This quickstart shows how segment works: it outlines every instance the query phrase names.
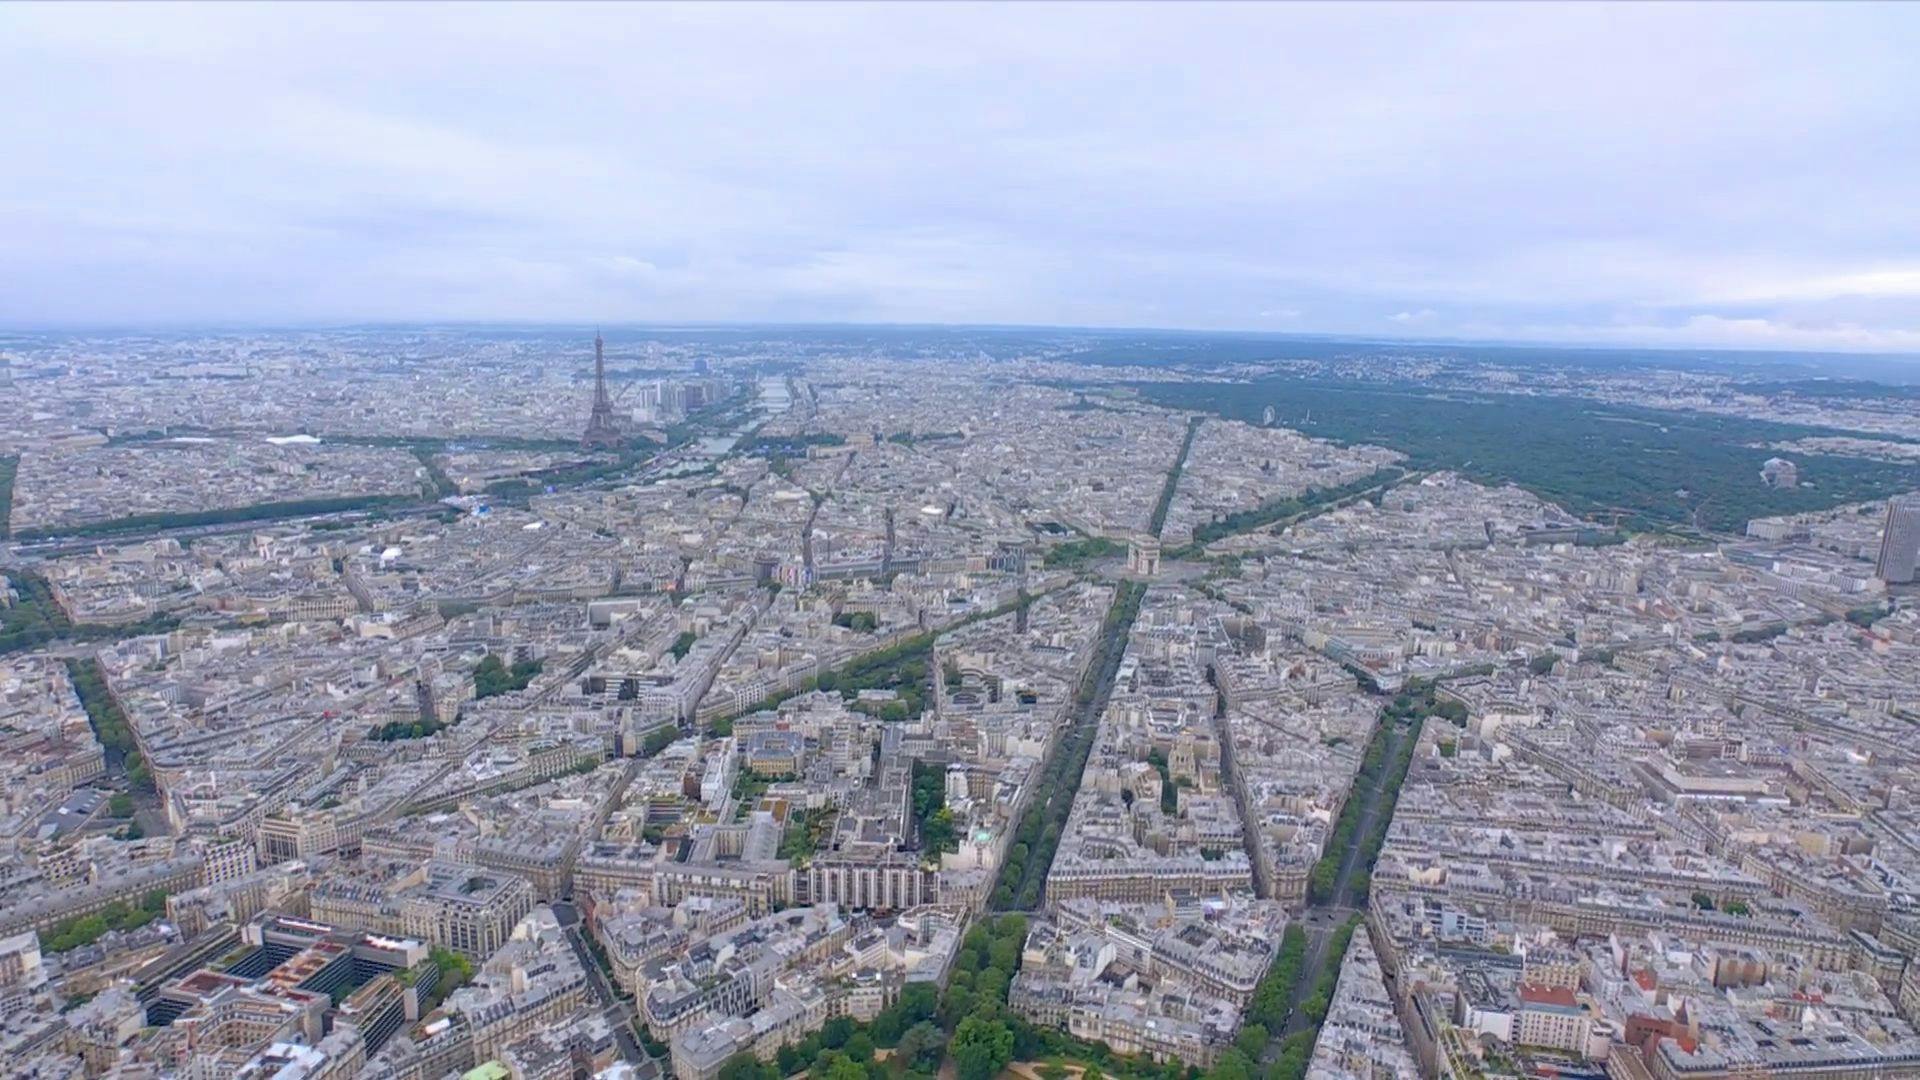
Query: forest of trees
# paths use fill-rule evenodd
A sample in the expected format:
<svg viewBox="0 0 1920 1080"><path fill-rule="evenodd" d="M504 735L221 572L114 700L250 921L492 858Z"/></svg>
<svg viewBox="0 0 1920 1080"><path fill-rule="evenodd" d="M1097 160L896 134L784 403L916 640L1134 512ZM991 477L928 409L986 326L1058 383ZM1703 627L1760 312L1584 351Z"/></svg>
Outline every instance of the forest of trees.
<svg viewBox="0 0 1920 1080"><path fill-rule="evenodd" d="M424 718L416 721L390 721L384 724L374 726L367 735L370 740L380 742L388 742L429 737L451 726L435 718Z"/></svg>
<svg viewBox="0 0 1920 1080"><path fill-rule="evenodd" d="M945 769L916 758L912 767L912 807L919 834L921 856L925 859L936 857L940 853L958 850L958 838L952 814L946 805Z"/></svg>
<svg viewBox="0 0 1920 1080"><path fill-rule="evenodd" d="M285 501L187 512L150 513L103 521L20 530L17 537L24 540L54 536L69 537L109 536L118 533L247 522L389 507L418 502L418 495L392 496L347 496Z"/></svg>
<svg viewBox="0 0 1920 1080"><path fill-rule="evenodd" d="M483 699L525 689L542 669L542 662L536 659L522 660L508 666L498 654L489 653L476 665L473 675L477 699Z"/></svg>
<svg viewBox="0 0 1920 1080"><path fill-rule="evenodd" d="M1117 542L1101 537L1085 537L1054 545L1045 552L1044 561L1047 567L1067 569L1081 567L1096 560L1125 554L1126 548Z"/></svg>
<svg viewBox="0 0 1920 1080"><path fill-rule="evenodd" d="M96 737L110 755L119 754L130 788L137 792L149 794L155 792L155 783L127 718L110 694L100 665L94 659L67 659L66 664L70 679L92 726Z"/></svg>
<svg viewBox="0 0 1920 1080"><path fill-rule="evenodd" d="M1124 582L1104 619L1096 650L1080 686L1076 689L1074 722L1046 763L1037 790L1041 796L1031 800L1018 825L1013 844L1003 865L990 903L997 910L1029 910L1038 906L1045 878L1074 799L1097 728L1095 706L1103 668L1116 661L1146 591L1143 583Z"/></svg>
<svg viewBox="0 0 1920 1080"><path fill-rule="evenodd" d="M1794 488L1771 488L1758 477L1770 444L1823 433L1823 429L1726 416L1642 408L1561 396L1446 392L1414 384L1390 385L1292 377L1271 377L1247 382L1157 382L1132 384L1146 400L1169 408L1206 411L1254 424L1271 405L1279 424L1339 442L1379 445L1405 452L1413 469L1450 469L1490 482L1512 482L1587 518L1620 515L1625 525L1645 529L1692 526L1738 532L1750 518L1817 510L1912 489L1912 465L1841 457L1795 454L1803 484Z"/></svg>
<svg viewBox="0 0 1920 1080"><path fill-rule="evenodd" d="M17 475L18 456L0 456L0 537L8 536L10 528L10 512L14 482Z"/></svg>
<svg viewBox="0 0 1920 1080"><path fill-rule="evenodd" d="M63 952L92 943L109 932L135 929L152 922L164 914L166 895L163 890L152 890L145 894L136 906L117 901L96 913L67 920L57 925L41 942L42 950L48 953Z"/></svg>
<svg viewBox="0 0 1920 1080"><path fill-rule="evenodd" d="M868 1024L837 1017L803 1041L781 1048L772 1062L761 1062L746 1052L724 1064L720 1080L780 1080L803 1073L812 1080L933 1080L950 1054L958 1080L990 1080L1013 1061L1073 1059L1088 1068L1082 1080L1197 1080L1199 1072L1177 1063L1161 1064L1118 1055L1103 1045L1082 1042L1054 1028L1036 1026L1013 1014L1006 1005L1009 984L1018 970L1029 922L1024 915L1007 914L975 924L961 941L944 995L930 983L908 983L897 1001Z"/></svg>
<svg viewBox="0 0 1920 1080"><path fill-rule="evenodd" d="M864 611L858 612L841 612L835 615L832 621L835 625L863 633L871 633L878 627L878 619L875 613Z"/></svg>
<svg viewBox="0 0 1920 1080"><path fill-rule="evenodd" d="M1352 896L1343 899L1357 905L1364 904L1369 873L1382 845L1400 789L1409 770L1425 712L1396 713L1397 701L1386 707L1364 752L1362 764L1352 786L1353 795L1344 802L1325 849L1308 877L1308 901L1317 905L1344 900L1333 895L1338 881L1340 866L1356 841L1362 845L1358 876L1351 884ZM1384 803L1364 837L1356 836L1366 800L1362 795L1384 774ZM1411 721L1414 729L1403 734L1398 751L1390 762L1386 755L1388 736L1394 725ZM1416 699L1404 697L1410 709L1417 705Z"/></svg>
<svg viewBox="0 0 1920 1080"><path fill-rule="evenodd" d="M1329 488L1312 488L1296 498L1280 499L1254 509L1229 514L1216 521L1204 523L1195 529L1192 543L1169 554L1176 556L1189 555L1222 537L1266 527L1314 508L1339 501L1404 475L1404 470L1389 468L1340 486Z"/></svg>
<svg viewBox="0 0 1920 1080"><path fill-rule="evenodd" d="M73 624L55 600L49 583L37 573L16 568L7 575L15 596L13 604L0 607L0 655L38 647L56 641L94 641L168 632L179 624L177 619L166 615L153 615L132 624Z"/></svg>

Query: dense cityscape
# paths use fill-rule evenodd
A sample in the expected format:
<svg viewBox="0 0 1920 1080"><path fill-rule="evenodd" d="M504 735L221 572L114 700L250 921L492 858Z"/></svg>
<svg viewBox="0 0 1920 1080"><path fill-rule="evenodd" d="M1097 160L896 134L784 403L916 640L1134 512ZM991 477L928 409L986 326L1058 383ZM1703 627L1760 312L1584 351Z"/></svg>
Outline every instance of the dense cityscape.
<svg viewBox="0 0 1920 1080"><path fill-rule="evenodd" d="M1788 361L1079 331L419 327L414 329L8 336L0 419L0 771L0 1047L9 1075L43 1078L537 1078L957 1080L1886 1077L1920 1075L1920 596L1920 397L1900 383L1812 378Z"/></svg>

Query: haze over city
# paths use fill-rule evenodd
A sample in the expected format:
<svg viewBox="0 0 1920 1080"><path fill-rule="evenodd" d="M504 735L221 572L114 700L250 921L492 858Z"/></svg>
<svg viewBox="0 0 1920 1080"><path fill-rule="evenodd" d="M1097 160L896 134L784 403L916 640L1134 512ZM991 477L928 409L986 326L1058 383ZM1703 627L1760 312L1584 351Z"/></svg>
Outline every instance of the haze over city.
<svg viewBox="0 0 1920 1080"><path fill-rule="evenodd" d="M1919 81L1911 76L1920 16L1910 5L751 5L484 5L461 9L336 4L274 7L10 4L0 10L0 49L16 102L0 119L9 166L0 175L0 322L13 325L344 323L374 321L860 322L1164 327L1595 344L1920 352Z"/></svg>
<svg viewBox="0 0 1920 1080"><path fill-rule="evenodd" d="M0 5L0 60L16 107L0 114L0 1073L36 1080L1920 1080L1920 263L1916 263L1914 15L1895 5L222 5Z"/></svg>

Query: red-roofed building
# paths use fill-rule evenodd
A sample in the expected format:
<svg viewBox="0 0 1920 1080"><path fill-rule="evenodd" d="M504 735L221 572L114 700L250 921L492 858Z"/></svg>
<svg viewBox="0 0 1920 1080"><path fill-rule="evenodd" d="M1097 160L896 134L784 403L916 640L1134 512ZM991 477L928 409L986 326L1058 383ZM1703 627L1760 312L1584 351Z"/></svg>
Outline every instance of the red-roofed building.
<svg viewBox="0 0 1920 1080"><path fill-rule="evenodd" d="M1566 987L1524 983L1518 987L1519 1008L1515 1016L1515 1043L1562 1050L1584 1055L1588 1053L1593 1026L1587 1010L1579 1001L1574 991Z"/></svg>
<svg viewBox="0 0 1920 1080"><path fill-rule="evenodd" d="M1540 1005L1571 1009L1578 1009L1578 999L1573 990L1563 986L1534 983L1522 983L1517 990L1523 1005Z"/></svg>

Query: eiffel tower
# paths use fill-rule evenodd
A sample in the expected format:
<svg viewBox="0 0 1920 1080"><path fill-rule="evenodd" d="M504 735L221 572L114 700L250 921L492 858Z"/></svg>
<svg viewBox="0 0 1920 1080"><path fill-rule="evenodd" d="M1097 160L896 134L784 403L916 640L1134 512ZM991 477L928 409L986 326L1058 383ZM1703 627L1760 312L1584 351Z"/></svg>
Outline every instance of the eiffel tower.
<svg viewBox="0 0 1920 1080"><path fill-rule="evenodd" d="M586 449L618 448L625 440L614 411L614 406L605 381L604 342L597 330L594 341L595 353L595 379L594 398L587 426L582 438L582 446Z"/></svg>

